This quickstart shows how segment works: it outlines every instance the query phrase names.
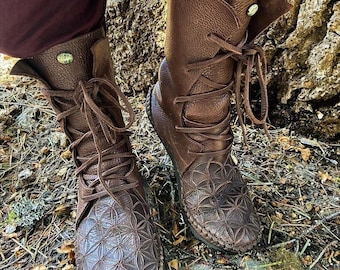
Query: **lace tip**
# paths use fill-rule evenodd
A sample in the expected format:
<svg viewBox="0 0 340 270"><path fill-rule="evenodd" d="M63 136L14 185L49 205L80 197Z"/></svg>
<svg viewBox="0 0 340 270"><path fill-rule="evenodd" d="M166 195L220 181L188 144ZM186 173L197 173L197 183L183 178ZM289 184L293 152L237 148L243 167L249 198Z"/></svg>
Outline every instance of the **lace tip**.
<svg viewBox="0 0 340 270"><path fill-rule="evenodd" d="M272 138L270 134L269 135L269 131L266 123L264 123L263 126L263 128L265 132L267 138L270 143L272 139Z"/></svg>
<svg viewBox="0 0 340 270"><path fill-rule="evenodd" d="M246 129L244 124L242 122L241 127L242 131L243 143L245 148L248 148L248 145L246 135Z"/></svg>

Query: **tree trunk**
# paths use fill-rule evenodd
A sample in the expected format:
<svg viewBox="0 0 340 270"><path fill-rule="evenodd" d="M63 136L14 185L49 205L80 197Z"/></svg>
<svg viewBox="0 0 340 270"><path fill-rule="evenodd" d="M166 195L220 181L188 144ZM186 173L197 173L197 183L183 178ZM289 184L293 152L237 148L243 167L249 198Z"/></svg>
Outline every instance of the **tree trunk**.
<svg viewBox="0 0 340 270"><path fill-rule="evenodd" d="M339 140L340 136L340 73L339 51L340 47L340 2L333 0L289 0L294 7L289 13L274 23L257 39L257 43L263 47L266 52L268 63L268 86L270 102L270 120L273 125L289 127L298 132L310 136L328 140ZM112 36L113 56L115 60L116 76L118 82L125 92L146 91L156 82L158 68L163 56L163 47L165 36L165 17L166 1L152 0L143 1L137 0L109 0L107 13L108 19L108 33Z"/></svg>

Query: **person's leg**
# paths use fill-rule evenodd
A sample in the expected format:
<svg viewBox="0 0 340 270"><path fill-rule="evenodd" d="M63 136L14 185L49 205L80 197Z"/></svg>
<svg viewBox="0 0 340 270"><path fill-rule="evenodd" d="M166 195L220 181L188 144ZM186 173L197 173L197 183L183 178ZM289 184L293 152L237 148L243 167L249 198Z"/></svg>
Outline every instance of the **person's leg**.
<svg viewBox="0 0 340 270"><path fill-rule="evenodd" d="M101 25L104 14L103 1L54 1L63 2L63 6L46 6L46 0L39 3L35 0L31 16L46 8L50 9L41 23L43 29L39 28L36 21L34 25L41 38L45 38L42 33L46 34L46 40L37 42L28 36L27 43L24 35L19 27L27 22L16 22L12 24L22 43L18 50L12 43L6 44L6 34L9 39L10 34L2 29L0 34L2 39L1 50L5 50L15 56L29 56L17 62L12 70L12 74L31 76L43 82L46 87L43 92L56 112L58 121L70 140L79 185L76 233L76 262L79 269L162 269L162 259L160 242L145 199L142 182L136 167L129 140L127 130L134 118L131 106L124 95L115 84L108 40ZM59 8L67 9L67 13L77 13L76 9L83 5L89 7L80 15L73 18L77 21L80 17L89 18L95 14L98 2L101 15L92 25L78 32L74 28L64 24L65 15L61 15ZM55 39L48 33L60 27L70 29ZM130 114L130 124L124 125L121 112L122 108ZM49 22L48 13L59 15ZM70 2L77 2L78 6L72 4L73 11L66 4ZM16 18L27 18L26 10ZM22 44L36 44L28 48ZM25 25L25 29L31 29L34 35L34 29ZM71 24L78 22L66 21ZM50 30L44 28L50 26Z"/></svg>
<svg viewBox="0 0 340 270"><path fill-rule="evenodd" d="M106 0L90 1L69 1L65 0L55 1L49 1L33 0L29 1L7 0L2 0L0 3L0 52L4 54L20 58L25 58L33 56L53 46L67 41L78 36L88 33L104 25L104 14L106 6Z"/></svg>
<svg viewBox="0 0 340 270"><path fill-rule="evenodd" d="M265 84L265 59L261 49L249 44L256 35L271 22L290 8L287 2L280 0L199 0L169 0L165 49L165 58L161 64L158 83L149 94L147 108L148 114L173 161L177 174L180 190L181 200L185 214L195 235L209 245L219 249L240 251L252 248L261 236L261 223L256 213L245 182L231 156L232 141L230 101L232 95L235 91L240 122L242 118L240 111L241 100L240 86L245 85L244 95L247 100L249 81L252 68L256 66L262 91L262 106L260 119L256 119L246 101L245 110L252 121L258 124L265 124L267 113L267 100ZM241 82L244 77L245 83Z"/></svg>

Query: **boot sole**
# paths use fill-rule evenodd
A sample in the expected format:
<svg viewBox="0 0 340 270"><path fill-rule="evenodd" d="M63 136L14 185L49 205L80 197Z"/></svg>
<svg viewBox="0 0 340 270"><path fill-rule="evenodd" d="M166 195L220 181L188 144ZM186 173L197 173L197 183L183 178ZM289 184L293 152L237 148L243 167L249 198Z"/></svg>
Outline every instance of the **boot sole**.
<svg viewBox="0 0 340 270"><path fill-rule="evenodd" d="M149 90L147 95L145 104L146 112L151 123L157 135L161 141L171 159L174 166L176 179L177 184L179 188L178 193L179 191L179 198L181 209L184 209L182 200L181 191L181 178L176 165L175 160L174 160L170 150L166 143L164 142L158 133L155 127L155 124L152 117L152 93L157 86L155 86L155 87ZM236 249L232 247L227 247L223 248L205 240L201 235L193 226L189 220L188 216L187 215L183 210L182 213L191 231L196 238L208 246L208 247L213 249L217 251L226 252L224 251L233 252L240 252L246 251L252 248L256 245L258 241L257 241L246 247L242 248ZM201 233L204 234L204 232Z"/></svg>

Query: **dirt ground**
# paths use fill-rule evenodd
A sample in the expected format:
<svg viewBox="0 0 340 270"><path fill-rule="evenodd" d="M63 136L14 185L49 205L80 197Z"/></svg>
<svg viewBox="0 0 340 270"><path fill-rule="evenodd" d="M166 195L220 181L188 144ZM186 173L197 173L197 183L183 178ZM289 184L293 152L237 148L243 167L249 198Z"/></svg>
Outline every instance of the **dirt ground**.
<svg viewBox="0 0 340 270"><path fill-rule="evenodd" d="M166 263L172 269L208 270L215 269L276 269L280 270L311 269L340 269L340 141L320 141L307 134L297 134L293 129L271 127L269 131L271 138L267 138L262 129L247 124L247 147L243 143L241 131L235 117L232 124L235 137L233 155L248 183L252 197L260 215L264 229L262 239L255 249L242 253L224 253L211 250L192 235L181 213L178 202L178 194L171 161L146 116L144 106L146 85L152 86L156 79L154 67L159 64L159 49L164 38L156 23L153 37L141 35L140 44L130 40L131 47L117 46L114 53L122 59L116 67L117 74L116 79L121 88L129 92L129 99L136 113L136 120L131 130L131 138L139 169L147 184L147 192L155 222L158 226L165 252ZM56 269L74 269L74 241L77 194L77 185L67 139L57 124L55 114L41 93L41 84L28 78L6 75L16 60L0 54L0 269L28 269L33 270ZM138 51L146 40L156 44L154 48ZM151 59L158 58L151 62L134 62L142 56ZM120 24L118 15L117 21L112 20L109 28ZM140 54L125 58L132 49ZM119 42L119 38L112 29L113 38ZM129 84L133 84L136 88L128 89ZM129 39L128 33L124 38Z"/></svg>
<svg viewBox="0 0 340 270"><path fill-rule="evenodd" d="M168 265L174 269L340 269L340 177L339 166L340 144L323 142L308 137L295 134L293 130L270 128L271 139L269 141L263 131L252 126L247 126L247 137L248 147L243 146L241 132L236 121L233 125L235 140L233 154L246 178L264 227L263 239L254 250L240 254L215 252L194 238L187 226L179 209L177 188L174 179L173 167L169 158L151 126L144 111L144 93L139 93L129 98L137 115L137 120L131 129L133 146L138 160L138 166L148 185L148 193L154 217L159 227ZM0 269L74 269L74 248L73 244L77 186L67 140L56 122L55 115L40 92L41 84L24 77L13 77L5 74L16 60L1 55L0 96L0 177L1 181L0 192Z"/></svg>

